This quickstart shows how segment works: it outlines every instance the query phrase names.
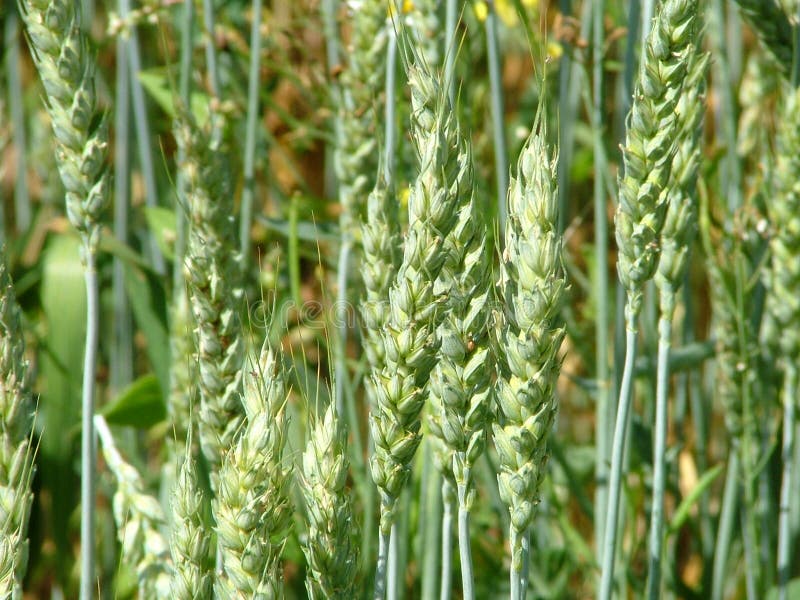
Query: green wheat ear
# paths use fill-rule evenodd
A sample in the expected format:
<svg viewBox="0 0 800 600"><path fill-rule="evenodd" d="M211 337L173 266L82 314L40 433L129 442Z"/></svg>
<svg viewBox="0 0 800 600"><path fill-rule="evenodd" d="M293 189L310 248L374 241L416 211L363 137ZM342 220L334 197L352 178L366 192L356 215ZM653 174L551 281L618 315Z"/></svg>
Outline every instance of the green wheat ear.
<svg viewBox="0 0 800 600"><path fill-rule="evenodd" d="M303 472L301 480L301 489L307 509L308 521L307 540L303 548L309 567L306 585L310 598L322 598L348 600L357 596L358 545L356 541L358 528L354 518L350 496L346 488L349 466L346 449L347 441L345 431L336 414L335 403L331 402L322 417L315 420L302 460Z"/></svg>
<svg viewBox="0 0 800 600"><path fill-rule="evenodd" d="M519 572L522 567L524 537L531 523L539 497L539 488L546 472L547 451L546 441L557 411L555 388L561 366L559 350L566 332L559 313L568 287L562 261L562 238L558 231L558 197L556 179L556 161L547 148L543 125L537 125L525 145L519 159L517 176L511 179L508 197L508 220L501 286L505 315L497 342L498 369L497 392L498 419L492 430L500 461L498 480L501 497L508 507L511 519L512 570Z"/></svg>
<svg viewBox="0 0 800 600"><path fill-rule="evenodd" d="M376 404L370 415L370 427L376 449L371 460L372 476L381 493L382 505L381 530L387 536L393 522L397 500L410 475L411 461L420 442L420 419L425 397L424 389L436 361L437 348L436 329L442 318L440 307L444 292L435 285L447 259L445 240L458 222L459 190L467 189L462 183L471 168L461 134L444 92L432 74L415 65L409 71L412 100L412 136L420 161L420 169L409 198L409 228L404 240L403 257L390 291L388 320L381 333L385 360L382 370L373 374L371 384L374 389Z"/></svg>
<svg viewBox="0 0 800 600"><path fill-rule="evenodd" d="M5 260L5 251L0 253L0 598L22 598L22 581L28 566L29 543L27 535L29 518L33 496L30 486L34 471L33 458L33 449L30 444L32 429L33 406L29 384L29 365L24 355L25 347L20 318L20 310L17 304L12 282Z"/></svg>
<svg viewBox="0 0 800 600"><path fill-rule="evenodd" d="M698 4L696 0L668 0L661 5L646 44L631 112L628 118L623 153L624 173L619 180L619 199L615 219L619 277L627 293L626 320L633 328L641 308L643 285L655 275L659 253L659 240L668 204L665 188L669 180L676 139L681 129L675 111L688 71L696 33Z"/></svg>
<svg viewBox="0 0 800 600"><path fill-rule="evenodd" d="M287 421L285 408L288 392L280 356L265 343L259 357L251 356L241 366L244 376L244 389L240 397L246 413L244 429L224 457L219 473L218 489L214 504L217 534L224 572L216 581L215 592L220 598L262 598L283 597L282 550L291 530L293 509L289 494L293 474L284 457Z"/></svg>
<svg viewBox="0 0 800 600"><path fill-rule="evenodd" d="M735 0L743 17L757 35L762 44L773 58L775 63L785 77L791 76L793 61L794 35L792 29L792 25L788 17L776 0Z"/></svg>
<svg viewBox="0 0 800 600"><path fill-rule="evenodd" d="M780 346L786 360L795 361L800 354L800 259L800 161L800 94L795 90L786 90L778 141L778 152L774 176L776 181L777 194L767 206L771 223L774 230L770 242L771 265L765 274L765 282L770 292L767 306L780 331Z"/></svg>
<svg viewBox="0 0 800 600"><path fill-rule="evenodd" d="M198 413L200 444L212 470L212 487L216 489L216 472L226 451L232 446L235 435L243 423L243 409L240 398L241 368L245 361L245 346L239 314L240 284L241 273L233 220L233 198L230 187L229 168L219 142L212 138L212 133L191 123L190 119L184 118L177 123L176 136L184 151L185 161L180 167L186 179L189 223L188 239L184 267L184 276L189 292L190 307L193 319L200 408Z"/></svg>
<svg viewBox="0 0 800 600"><path fill-rule="evenodd" d="M81 29L77 3L70 0L21 0L20 6L32 48L32 54L46 92L46 100L56 141L56 157L60 175L66 189L66 208L68 219L84 238L84 252L95 254L99 241L99 217L107 202L108 188L107 154L108 136L106 119L98 111L95 87L95 63Z"/></svg>

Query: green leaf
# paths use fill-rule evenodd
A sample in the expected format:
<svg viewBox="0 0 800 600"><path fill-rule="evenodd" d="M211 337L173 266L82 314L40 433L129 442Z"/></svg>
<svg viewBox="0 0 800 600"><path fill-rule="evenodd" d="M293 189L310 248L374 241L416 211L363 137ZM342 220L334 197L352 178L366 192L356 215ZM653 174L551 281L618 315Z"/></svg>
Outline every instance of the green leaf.
<svg viewBox="0 0 800 600"><path fill-rule="evenodd" d="M177 114L175 103L175 94L167 76L167 71L162 68L155 68L139 72L138 78L144 88L158 105L172 118L176 118ZM190 103L192 115L198 123L205 123L209 115L208 107L209 103L208 95L198 91L193 91L190 98Z"/></svg>
<svg viewBox="0 0 800 600"><path fill-rule="evenodd" d="M170 261L174 261L174 246L177 235L177 230L175 212L169 208L157 206L144 207L144 212L148 225L150 231L153 235L160 250Z"/></svg>
<svg viewBox="0 0 800 600"><path fill-rule="evenodd" d="M86 298L84 270L80 260L80 243L77 236L70 232L51 236L42 255L42 278L40 290L40 299L46 326L40 345L38 388L40 399L36 425L41 431L41 441L37 461L43 491L52 499L51 525L57 551L62 556L70 556L69 517L77 503L76 486L76 474L73 466L76 455L76 432L79 428L81 409L81 388L86 325ZM59 573L59 577L65 577L67 573Z"/></svg>
<svg viewBox="0 0 800 600"><path fill-rule="evenodd" d="M119 425L147 429L160 422L166 418L166 407L161 387L158 378L152 373L143 376L134 381L111 402L100 411L110 425Z"/></svg>
<svg viewBox="0 0 800 600"><path fill-rule="evenodd" d="M800 600L800 578L796 578L789 581L787 587L787 596L788 600ZM767 594L766 600L778 600L779 596L779 591L777 586L770 589Z"/></svg>
<svg viewBox="0 0 800 600"><path fill-rule="evenodd" d="M694 505L719 475L722 472L723 464L719 464L704 473L695 486L685 498L681 502L668 526L668 533L675 533L681 528L688 517L691 509Z"/></svg>
<svg viewBox="0 0 800 600"><path fill-rule="evenodd" d="M259 215L255 218L266 228L288 238L294 234L300 240L306 242L316 242L320 241L338 243L339 239L338 228L334 225L323 223L318 223L307 221L298 221L296 224L296 232L292 232L292 225L288 219L280 219Z"/></svg>
<svg viewBox="0 0 800 600"><path fill-rule="evenodd" d="M157 275L126 263L124 267L124 283L134 316L137 325L144 335L146 343L146 350L153 369L161 386L163 397L167 396L169 388L169 368L170 364L169 341L167 330L166 307L165 295L162 283Z"/></svg>

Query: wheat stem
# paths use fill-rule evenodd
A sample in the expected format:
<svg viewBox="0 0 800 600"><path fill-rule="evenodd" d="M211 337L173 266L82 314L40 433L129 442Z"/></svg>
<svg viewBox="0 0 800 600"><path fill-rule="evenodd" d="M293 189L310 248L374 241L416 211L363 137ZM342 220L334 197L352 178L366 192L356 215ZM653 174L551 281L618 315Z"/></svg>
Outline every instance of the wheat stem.
<svg viewBox="0 0 800 600"><path fill-rule="evenodd" d="M788 587L791 574L792 556L791 552L792 540L790 533L790 521L792 481L796 476L794 458L795 435L798 375L796 365L791 361L786 361L784 378L783 405L784 412L783 421L783 433L782 452L783 468L781 484L778 531L778 591L780 600L787 600L789 594Z"/></svg>
<svg viewBox="0 0 800 600"><path fill-rule="evenodd" d="M443 476L442 490L443 512L441 524L441 569L440 592L440 600L449 600L451 596L452 584L452 556L453 545L452 541L453 511L455 500L453 492L452 483Z"/></svg>
<svg viewBox="0 0 800 600"><path fill-rule="evenodd" d="M727 563L729 558L731 541L738 502L739 490L738 484L740 475L739 456L738 452L730 452L717 532L714 557L710 600L722 600L725 594L726 574Z"/></svg>
<svg viewBox="0 0 800 600"><path fill-rule="evenodd" d="M659 323L658 357L656 381L656 395L654 437L654 445L653 502L651 511L648 584L647 593L651 600L661 597L661 561L664 515L664 498L666 483L666 468L665 459L668 416L669 372L668 364L672 332L672 315L662 314Z"/></svg>
<svg viewBox="0 0 800 600"><path fill-rule="evenodd" d="M214 14L214 4L213 0L203 0L203 20L205 31L205 48L207 73L210 91L213 98L220 98L220 89L219 70L217 64L215 21Z"/></svg>
<svg viewBox="0 0 800 600"><path fill-rule="evenodd" d="M595 369L597 385L596 416L596 450L595 477L597 485L596 498L598 515L604 515L608 497L608 462L611 433L613 429L613 408L611 404L611 387L609 363L609 279L604 260L598 260L594 276L594 295L596 304L595 335L596 344ZM596 0L592 9L593 37L593 59L592 82L593 89L592 122L595 160L604 152L603 101L603 57L605 0ZM608 257L608 225L607 198L604 186L605 174L603 168L596 168L594 172L594 247L596 257ZM596 540L602 539L604 531L604 518L597 516L595 532ZM597 559L601 562L603 545L597 543Z"/></svg>
<svg viewBox="0 0 800 600"><path fill-rule="evenodd" d="M86 332L82 387L81 488L81 585L80 593L82 600L90 600L94 592L95 581L94 574L95 565L94 556L95 494L95 468L96 460L93 417L95 402L95 389L96 367L99 333L99 297L98 282L94 253L88 252L85 258L85 283L87 298L87 327Z"/></svg>
<svg viewBox="0 0 800 600"><path fill-rule="evenodd" d="M501 235L504 230L507 218L506 201L506 195L508 188L508 172L509 166L505 126L505 107L502 77L502 67L498 40L497 23L497 17L494 0L487 0L487 13L485 24L491 96L493 141L495 160L495 165L498 219Z"/></svg>
<svg viewBox="0 0 800 600"><path fill-rule="evenodd" d="M385 600L386 594L387 572L387 563L389 556L389 542L390 532L379 528L379 540L374 592L373 596L374 600Z"/></svg>
<svg viewBox="0 0 800 600"><path fill-rule="evenodd" d="M459 510L458 508L458 534L459 550L461 563L462 585L463 596L464 600L474 600L475 596L472 558L470 544L469 521L469 510L466 497L467 493L467 486L461 483L458 487Z"/></svg>
<svg viewBox="0 0 800 600"><path fill-rule="evenodd" d="M255 151L259 128L257 123L259 103L259 93L261 40L262 0L253 0L252 5L249 72L248 77L246 127L246 133L244 153L244 186L242 192L240 208L240 251L245 272L249 263L250 245L255 189Z"/></svg>
<svg viewBox="0 0 800 600"><path fill-rule="evenodd" d="M610 472L608 508L605 528L601 583L598 598L610 599L612 595L613 577L618 529L622 468L625 440L630 411L633 382L633 373L637 332L629 326L626 332L626 349L623 376L620 387L620 396L616 418L613 441L611 452L611 463L612 467Z"/></svg>
<svg viewBox="0 0 800 600"><path fill-rule="evenodd" d="M129 74L129 63L126 59L128 41L120 34L116 42L117 67L115 109L114 191L114 236L122 245L129 244L128 224L130 201L130 154L129 149L131 140L129 123L131 78ZM112 291L114 299L113 344L109 363L111 389L118 392L133 379L133 324L131 318L130 307L125 287L125 266L121 257L115 256L113 260Z"/></svg>

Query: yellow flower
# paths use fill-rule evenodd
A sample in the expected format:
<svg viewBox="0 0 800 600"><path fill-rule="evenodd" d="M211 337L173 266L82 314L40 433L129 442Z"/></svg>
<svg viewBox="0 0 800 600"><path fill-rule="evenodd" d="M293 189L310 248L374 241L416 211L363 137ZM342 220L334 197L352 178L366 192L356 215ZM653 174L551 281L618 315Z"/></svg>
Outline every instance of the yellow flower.
<svg viewBox="0 0 800 600"><path fill-rule="evenodd" d="M414 8L414 4L413 0L403 0L399 3L402 14L409 14ZM390 0L388 4L389 5L388 10L389 16L390 18L395 15L398 2L394 0Z"/></svg>
<svg viewBox="0 0 800 600"><path fill-rule="evenodd" d="M479 1L474 4L474 11L477 18L480 22L484 22L487 16L488 12L488 8L485 2Z"/></svg>
<svg viewBox="0 0 800 600"><path fill-rule="evenodd" d="M562 45L558 42L553 40L549 40L547 44L547 55L553 59L557 60L562 56L564 51Z"/></svg>
<svg viewBox="0 0 800 600"><path fill-rule="evenodd" d="M512 0L495 0L495 9L496 13L506 26L511 28L516 26L519 22L518 15L515 4ZM484 0L479 0L474 3L474 10L476 17L479 21L484 22L488 14L488 6ZM522 6L526 8L537 8L541 0L521 0Z"/></svg>
<svg viewBox="0 0 800 600"><path fill-rule="evenodd" d="M407 208L410 195L410 187L405 187L400 190L399 196L400 204L402 208Z"/></svg>

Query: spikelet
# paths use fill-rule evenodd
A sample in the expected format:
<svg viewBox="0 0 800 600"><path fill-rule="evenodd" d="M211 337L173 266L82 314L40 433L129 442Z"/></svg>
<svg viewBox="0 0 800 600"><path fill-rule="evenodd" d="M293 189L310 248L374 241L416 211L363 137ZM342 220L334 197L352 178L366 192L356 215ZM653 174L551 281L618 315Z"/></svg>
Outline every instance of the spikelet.
<svg viewBox="0 0 800 600"><path fill-rule="evenodd" d="M655 274L659 252L658 243L668 202L664 190L669 180L671 163L675 150L674 142L680 130L675 111L688 70L696 34L698 6L697 0L667 0L660 5L645 46L633 104L628 119L623 150L624 173L619 182L619 201L615 219L619 277L627 293L626 322L632 327L641 309L643 285Z"/></svg>
<svg viewBox="0 0 800 600"><path fill-rule="evenodd" d="M459 208L457 225L445 239L444 248L446 259L436 286L445 291L444 318L436 332L439 343L438 361L431 375L429 386L429 431L440 442L433 445L437 463L443 463L446 481L451 479L459 493L460 504L469 511L474 497L473 466L484 450L491 419L490 391L491 375L494 369L488 334L489 304L492 289L490 274L492 253L487 246L485 225L478 211L473 191L472 159L469 145L465 144L461 159L465 167L458 182Z"/></svg>
<svg viewBox="0 0 800 600"><path fill-rule="evenodd" d="M214 504L218 543L222 556L224 575L219 577L215 586L216 596L227 599L248 598L266 599L283 597L281 553L291 528L293 510L289 496L291 469L285 463L283 456L286 438L286 409L287 389L279 356L265 343L258 358L252 356L242 366L245 372L242 401L246 414L246 424L231 450L225 455L219 474L218 492Z"/></svg>
<svg viewBox="0 0 800 600"><path fill-rule="evenodd" d="M510 509L512 567L516 572L521 569L522 537L531 523L539 497L539 489L545 473L547 457L546 440L554 422L557 409L555 389L561 366L559 350L566 331L559 315L567 286L562 260L562 242L557 223L558 197L556 179L556 162L547 150L544 130L537 125L520 154L517 177L511 180L508 196L508 224L506 234L506 247L502 263L502 293L505 317L499 332L497 397L498 419L493 428L493 439L499 455L500 471L498 477L500 496Z"/></svg>
<svg viewBox="0 0 800 600"><path fill-rule="evenodd" d="M385 358L381 331L388 318L389 312L388 293L396 275L400 260L401 237L397 211L397 199L380 180L368 198L367 219L362 224L363 262L361 272L365 290L365 296L361 306L361 311L364 335L364 347L371 370L378 370L383 366ZM366 385L370 400L374 405L374 391L368 378Z"/></svg>
<svg viewBox="0 0 800 600"><path fill-rule="evenodd" d="M187 451L178 473L176 484L171 497L172 519L170 530L170 549L173 565L170 586L171 597L176 600L203 600L212 598L213 589L211 548L209 532L210 528L210 506L199 482L195 463L191 453L191 436L186 443Z"/></svg>
<svg viewBox="0 0 800 600"><path fill-rule="evenodd" d="M385 362L381 371L371 374L376 401L370 416L370 428L376 449L371 460L371 473L381 495L381 531L387 535L393 522L396 502L410 474L410 465L420 441L420 416L425 397L424 389L436 360L437 349L436 328L441 321L441 306L444 291L435 285L447 258L443 242L456 225L461 191L469 189L462 183L471 166L457 123L442 89L431 74L415 65L409 72L412 100L412 138L419 156L420 169L409 198L409 228L404 241L403 259L389 293L389 316L382 333Z"/></svg>
<svg viewBox="0 0 800 600"><path fill-rule="evenodd" d="M660 292L661 313L670 319L674 311L677 291L683 283L692 244L697 232L697 207L696 186L698 170L701 158L701 151L699 142L704 111L703 101L705 88L704 82L709 56L695 51L690 58L690 67L676 111L679 132L671 168L670 182L667 187L667 212L661 234L659 259L655 282Z"/></svg>
<svg viewBox="0 0 800 600"><path fill-rule="evenodd" d="M346 451L346 437L344 429L336 416L335 403L331 401L322 419L317 418L302 458L303 470L301 487L307 510L309 525L304 551L309 567L306 584L310 599L348 600L357 597L357 573L358 561L357 526L354 519L351 502L346 486L349 464Z"/></svg>
<svg viewBox="0 0 800 600"><path fill-rule="evenodd" d="M56 144L56 158L60 175L66 189L66 212L71 223L81 234L84 243L82 249L84 262L88 254L95 254L99 240L99 222L101 213L107 202L108 190L107 153L108 135L105 118L100 118L96 103L94 61L80 23L79 4L71 0L22 0L20 4L35 62L46 92L47 108L51 118Z"/></svg>
<svg viewBox="0 0 800 600"><path fill-rule="evenodd" d="M216 489L216 473L224 451L231 447L236 432L240 429L243 420L241 401L241 368L245 359L245 345L238 313L240 262L235 253L236 248L234 224L232 220L233 202L227 166L218 144L205 130L191 124L187 118L177 123L177 138L184 151L185 161L180 167L186 179L189 216L189 229L183 276L188 286L191 311L193 316L200 405L199 414L199 434L202 451L212 467L212 487Z"/></svg>
<svg viewBox="0 0 800 600"><path fill-rule="evenodd" d="M735 0L739 7L741 14L757 35L761 42L774 59L776 64L784 76L788 77L791 72L793 60L793 35L791 22L779 4L774 0Z"/></svg>
<svg viewBox="0 0 800 600"><path fill-rule="evenodd" d="M335 160L336 171L339 183L339 194L342 207L342 232L350 236L359 222L365 207L368 195L375 185L378 168L379 145L378 126L379 100L385 77L385 52L387 41L387 6L383 0L361 0L348 3L353 26L351 42L348 49L348 63L340 77L342 97L339 101L339 123L342 131L338 138Z"/></svg>
<svg viewBox="0 0 800 600"><path fill-rule="evenodd" d="M33 451L30 444L33 409L28 379L28 363L24 356L25 347L20 320L20 313L7 265L4 252L0 252L0 598L22 599L22 580L27 568L29 543L27 536L28 523L32 501L31 482L33 475Z"/></svg>
<svg viewBox="0 0 800 600"><path fill-rule="evenodd" d="M146 493L141 477L134 467L127 462L119 452L104 418L100 415L95 415L94 420L106 462L118 483L113 499L113 512L124 561L128 561L137 573L139 592L142 598L166 599L170 597L170 566L168 544L159 531L165 522L165 517L159 503L156 498Z"/></svg>

